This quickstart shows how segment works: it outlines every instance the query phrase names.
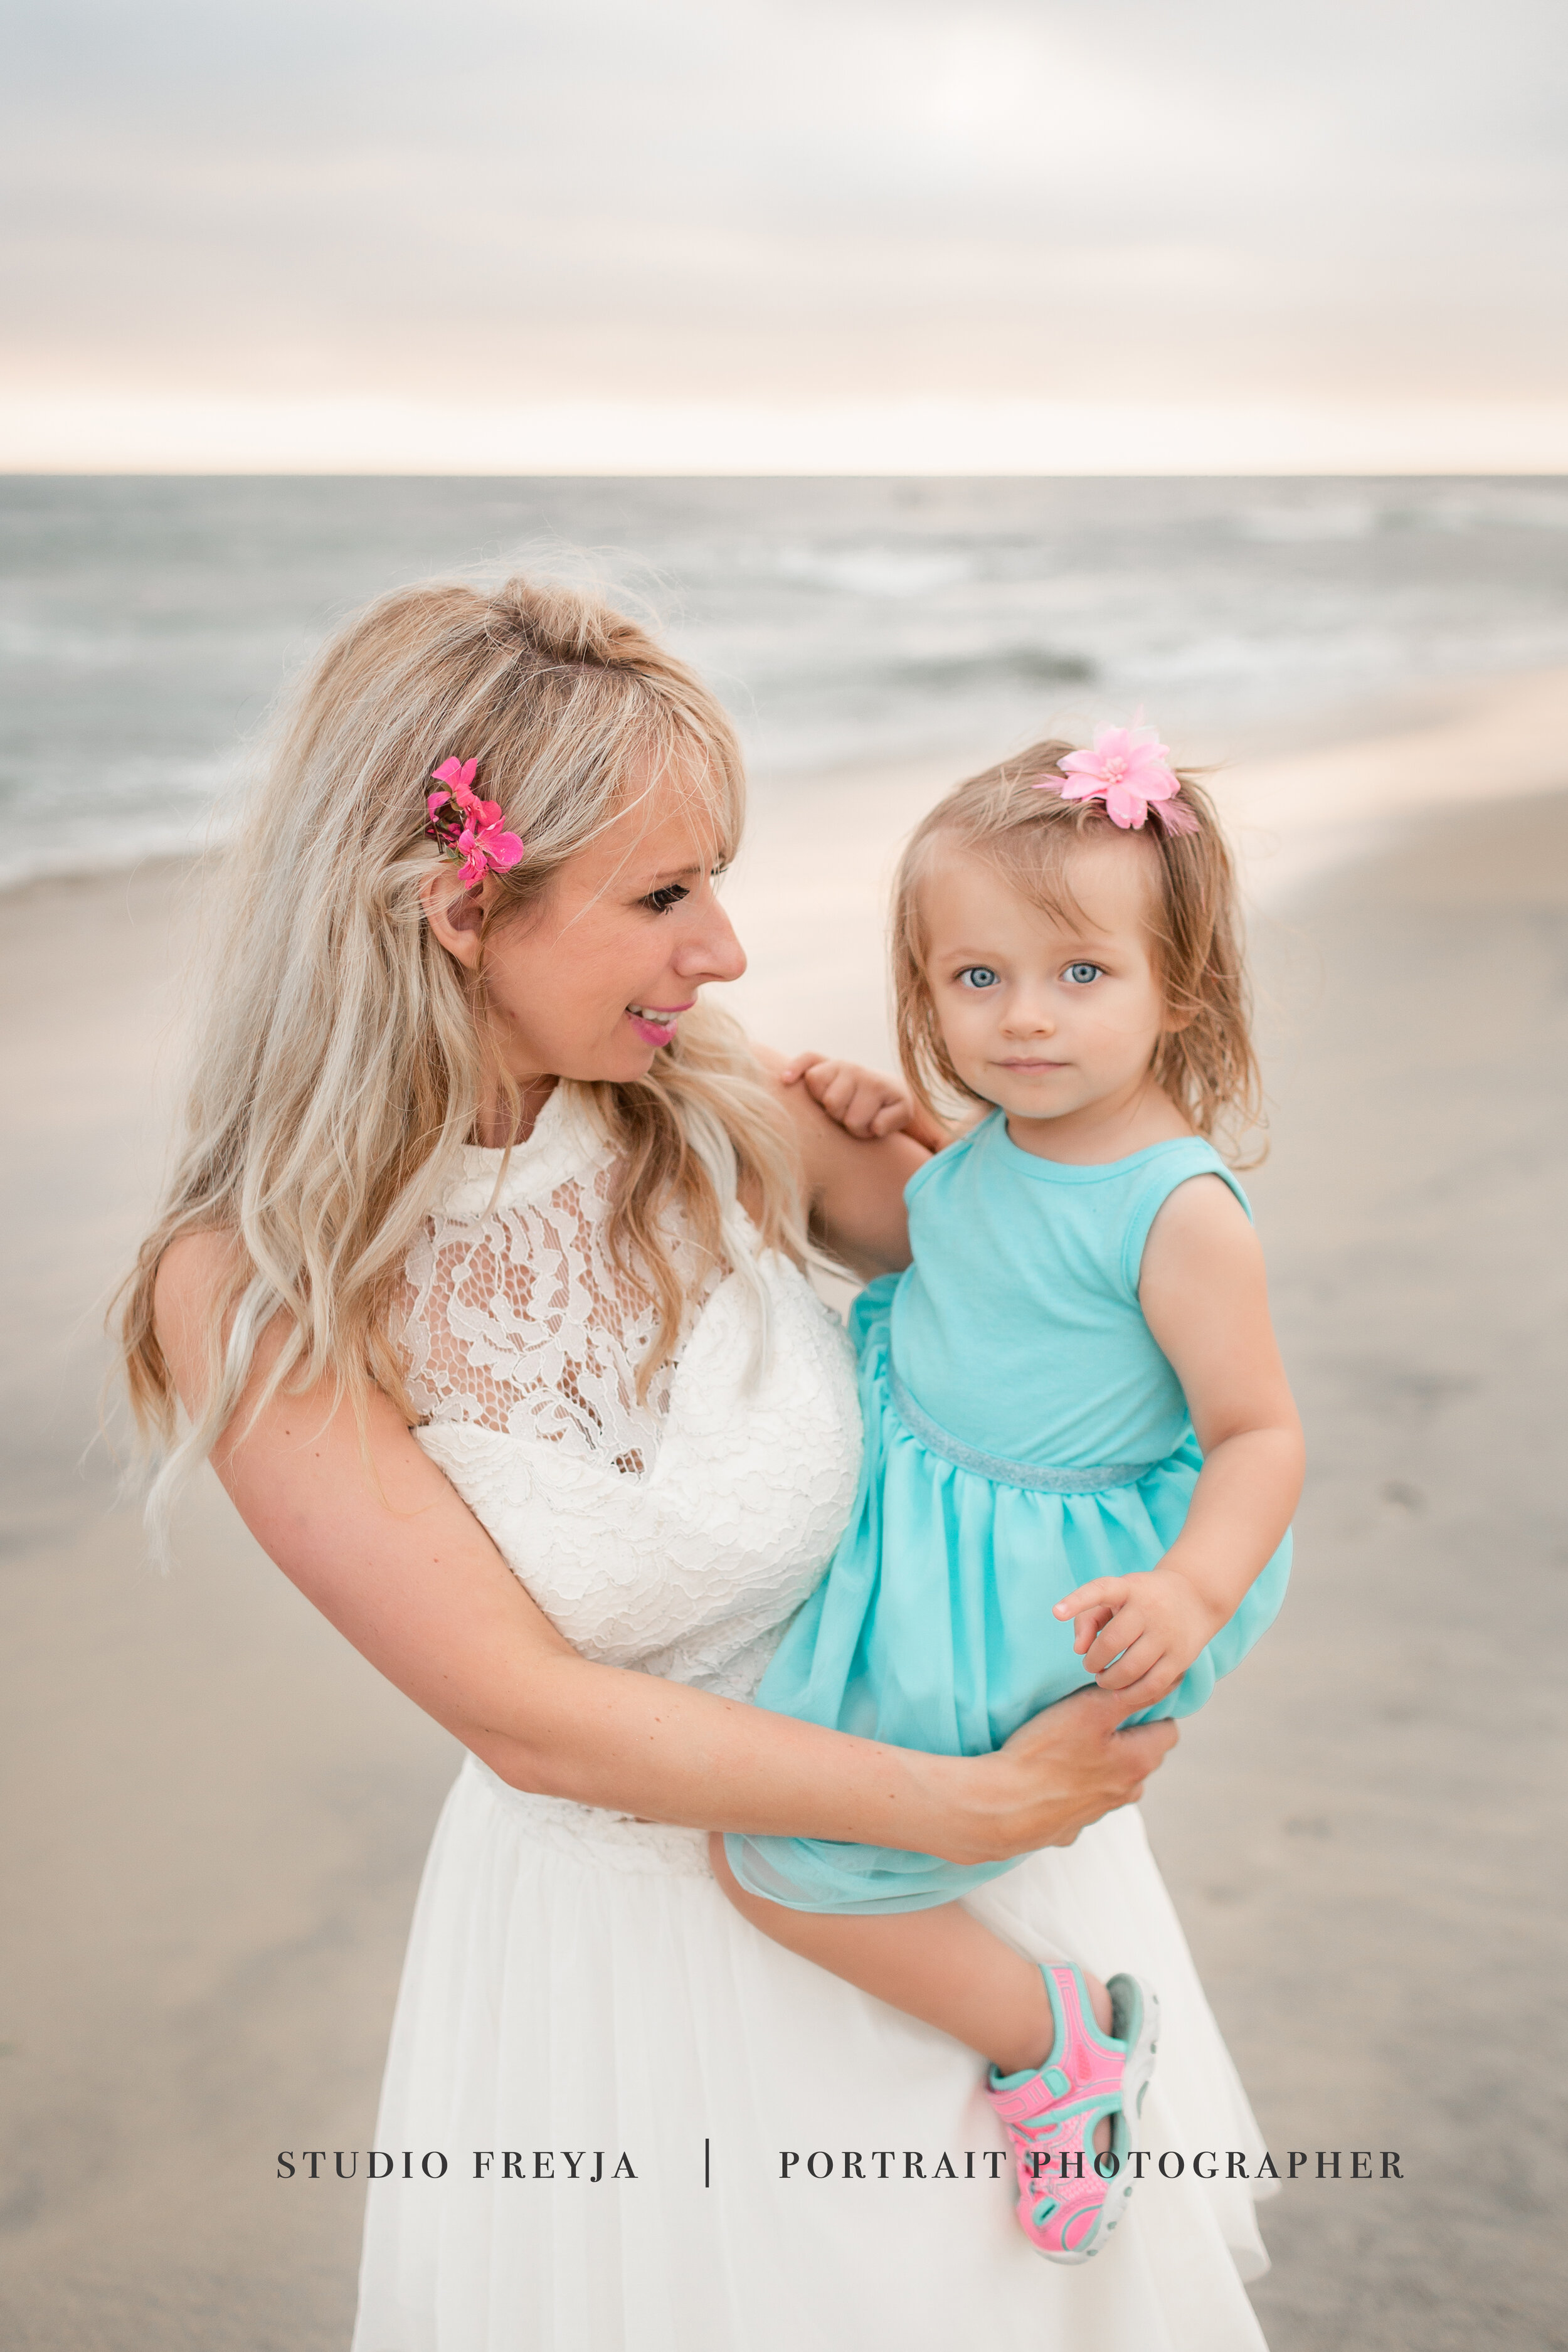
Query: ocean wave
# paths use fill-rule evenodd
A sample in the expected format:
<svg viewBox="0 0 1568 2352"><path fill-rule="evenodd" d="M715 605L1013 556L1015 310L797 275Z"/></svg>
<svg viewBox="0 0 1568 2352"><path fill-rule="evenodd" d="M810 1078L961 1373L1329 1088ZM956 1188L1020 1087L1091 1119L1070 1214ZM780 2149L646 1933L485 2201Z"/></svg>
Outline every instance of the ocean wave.
<svg viewBox="0 0 1568 2352"><path fill-rule="evenodd" d="M884 667L878 676L891 689L916 687L932 694L967 693L994 686L1034 688L1092 682L1099 675L1099 665L1086 655L1038 646L1021 646L968 654L911 656Z"/></svg>
<svg viewBox="0 0 1568 2352"><path fill-rule="evenodd" d="M1374 501L1346 500L1284 505L1272 505L1246 509L1236 518L1237 535L1259 543L1282 545L1354 541L1367 538L1382 527L1384 512Z"/></svg>
<svg viewBox="0 0 1568 2352"><path fill-rule="evenodd" d="M994 756L1050 726L1130 718L1141 706L1171 742L1215 748L1314 737L1409 701L1431 683L1568 661L1568 485L1559 480L597 481L321 480L16 478L0 483L0 875L72 870L194 848L226 814L237 746L260 718L281 678L342 613L401 579L480 574L479 558L505 543L530 570L587 568L629 593L734 710L757 772L777 777L930 755Z"/></svg>
<svg viewBox="0 0 1568 2352"><path fill-rule="evenodd" d="M0 888L39 878L120 869L150 858L195 856L222 838L229 821L227 795L236 780L237 763L230 754L197 757L141 753L122 759L83 763L47 749L29 758L9 757L0 768Z"/></svg>
<svg viewBox="0 0 1568 2352"><path fill-rule="evenodd" d="M890 546L836 550L790 546L775 551L773 568L784 579L846 591L854 595L899 600L929 595L973 578L975 568L974 556L946 551L923 551Z"/></svg>

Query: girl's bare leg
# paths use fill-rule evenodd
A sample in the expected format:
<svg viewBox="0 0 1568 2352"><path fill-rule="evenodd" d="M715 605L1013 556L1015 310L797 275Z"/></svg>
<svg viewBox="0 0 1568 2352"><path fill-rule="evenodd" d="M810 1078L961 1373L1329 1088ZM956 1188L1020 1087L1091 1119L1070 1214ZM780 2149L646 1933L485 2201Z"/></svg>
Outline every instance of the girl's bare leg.
<svg viewBox="0 0 1568 2352"><path fill-rule="evenodd" d="M1055 2024L1041 1973L956 1903L921 1912L864 1917L804 1913L753 1896L740 1887L728 1866L721 1835L710 1839L711 1865L729 1899L743 1916L772 1939L903 2011L936 2026L1009 2074L1039 2067L1050 2055ZM1110 2032L1111 2003L1103 1983L1085 1970L1084 1977L1099 2025Z"/></svg>

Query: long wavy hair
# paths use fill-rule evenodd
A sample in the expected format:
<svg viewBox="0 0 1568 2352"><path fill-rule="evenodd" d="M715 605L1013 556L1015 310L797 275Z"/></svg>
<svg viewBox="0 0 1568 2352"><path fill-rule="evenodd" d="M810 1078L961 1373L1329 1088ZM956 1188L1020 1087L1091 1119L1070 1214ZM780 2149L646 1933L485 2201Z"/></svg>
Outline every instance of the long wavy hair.
<svg viewBox="0 0 1568 2352"><path fill-rule="evenodd" d="M1152 929L1157 967L1167 1003L1184 1025L1162 1034L1154 1052L1152 1075L1202 1136L1226 1135L1234 1159L1239 1139L1261 1125L1261 1104L1235 867L1213 804L1196 774L1179 770L1183 802L1197 822L1193 832L1169 833L1153 817L1143 831L1159 861ZM959 784L927 814L908 842L895 881L892 928L895 1025L900 1061L912 1089L929 1110L944 1108L938 1098L981 1101L958 1076L941 1033L926 974L921 887L943 848L958 847L984 856L1024 897L1054 914L1072 907L1067 864L1075 843L1116 829L1100 802L1065 800L1047 784L1060 781L1059 761L1079 746L1052 738ZM1264 1155L1262 1143L1237 1165L1254 1165Z"/></svg>
<svg viewBox="0 0 1568 2352"><path fill-rule="evenodd" d="M471 1132L487 1076L484 963L465 973L430 931L420 892L445 861L425 832L428 772L450 754L479 760L481 789L529 845L526 860L502 876L484 939L541 898L559 869L626 807L628 790L657 792L667 778L706 810L717 859L733 852L743 818L743 763L730 719L689 670L592 593L514 576L490 594L462 584L417 586L387 595L340 629L282 708L265 750L246 824L219 861L178 1157L158 1215L120 1297L120 1333L131 1405L159 1465L148 1504L156 1534L177 1486L232 1419L251 1378L261 1335L280 1319L287 1330L254 1403L327 1379L360 1418L375 1386L416 1421L391 1311L408 1249ZM795 1156L765 1078L735 1023L701 1005L639 1082L585 1086L618 1154L608 1242L623 1268L658 1306L657 1332L640 1373L643 1389L679 1341L685 1297L667 1237L668 1213L678 1204L695 1240L752 1288L764 1341L766 1297L736 1188L761 1201L760 1244L801 1261L808 1255ZM176 1399L153 1319L154 1283L170 1244L193 1233L220 1234L231 1242L227 1273L206 1303L207 1375L201 1415L181 1440Z"/></svg>

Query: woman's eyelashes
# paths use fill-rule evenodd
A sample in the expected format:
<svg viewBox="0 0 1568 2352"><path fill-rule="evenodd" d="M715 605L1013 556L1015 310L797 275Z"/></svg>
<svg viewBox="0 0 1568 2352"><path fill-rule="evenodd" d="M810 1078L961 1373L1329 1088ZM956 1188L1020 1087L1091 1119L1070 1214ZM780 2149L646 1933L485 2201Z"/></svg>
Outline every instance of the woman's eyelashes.
<svg viewBox="0 0 1568 2352"><path fill-rule="evenodd" d="M643 897L638 903L657 913L665 913L690 895L689 887L682 883L673 882L658 887ZM720 862L710 869L708 878L711 884L717 884L728 871L727 863Z"/></svg>

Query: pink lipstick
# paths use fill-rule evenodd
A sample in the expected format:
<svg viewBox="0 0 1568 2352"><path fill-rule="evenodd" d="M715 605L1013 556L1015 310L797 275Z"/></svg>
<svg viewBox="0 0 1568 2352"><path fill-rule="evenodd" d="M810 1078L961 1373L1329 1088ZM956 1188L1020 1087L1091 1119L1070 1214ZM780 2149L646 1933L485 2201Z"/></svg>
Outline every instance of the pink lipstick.
<svg viewBox="0 0 1568 2352"><path fill-rule="evenodd" d="M663 1008L639 1005L627 1007L627 1015L640 1038L658 1048L668 1045L675 1034L677 1023L681 1014L691 1009L696 1000L676 1007Z"/></svg>

